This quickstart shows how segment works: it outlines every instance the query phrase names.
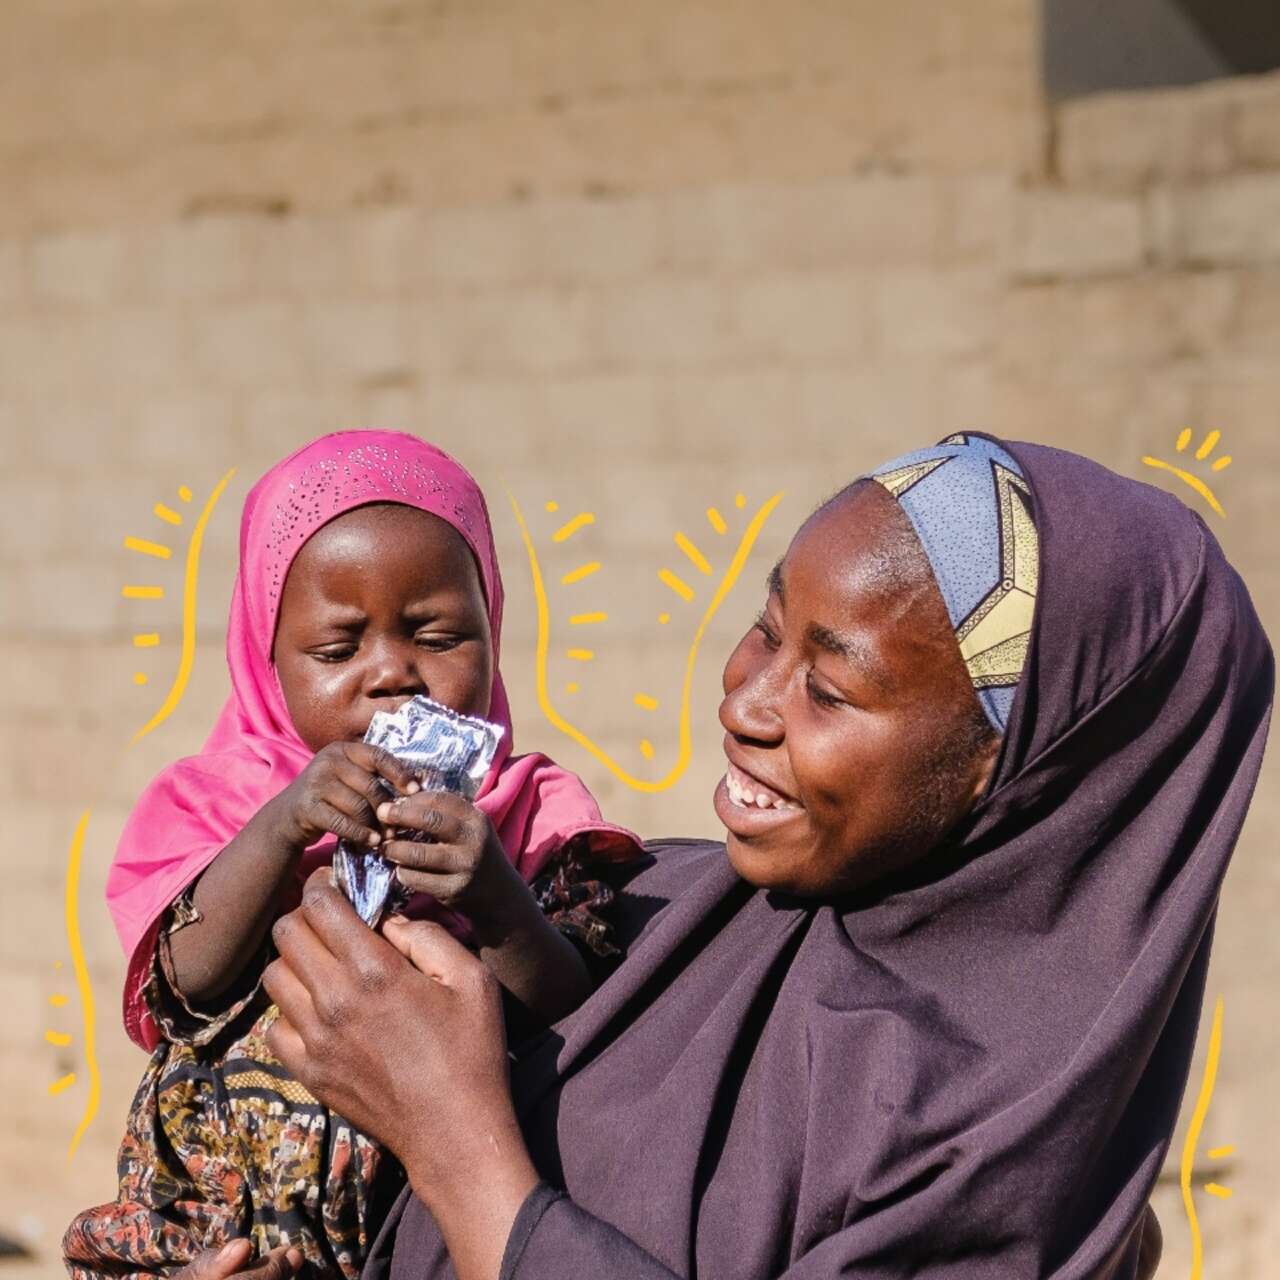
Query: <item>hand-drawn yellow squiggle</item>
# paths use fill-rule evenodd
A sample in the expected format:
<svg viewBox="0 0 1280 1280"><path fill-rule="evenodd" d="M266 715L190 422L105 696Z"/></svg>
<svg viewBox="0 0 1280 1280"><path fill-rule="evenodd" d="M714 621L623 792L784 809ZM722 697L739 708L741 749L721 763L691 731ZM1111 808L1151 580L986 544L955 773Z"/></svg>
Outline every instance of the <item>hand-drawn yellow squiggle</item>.
<svg viewBox="0 0 1280 1280"><path fill-rule="evenodd" d="M1190 1280L1201 1280L1203 1263L1203 1246L1199 1223L1194 1204L1191 1185L1194 1161L1200 1137L1212 1097L1220 1053L1224 1002L1222 997L1218 997L1215 1006L1202 1081L1190 1124L1183 1146L1180 1170L1180 1185L1184 1207L1188 1218L1192 1249Z"/></svg>
<svg viewBox="0 0 1280 1280"><path fill-rule="evenodd" d="M91 811L87 809L81 815L71 842L66 875L65 904L65 920L67 939L81 1004L85 1066L89 1084L88 1096L82 1116L70 1142L67 1155L68 1163L72 1159L83 1135L96 1115L100 1098L100 1078L95 1045L95 1007L80 932L78 914L78 885L85 836Z"/></svg>
<svg viewBox="0 0 1280 1280"><path fill-rule="evenodd" d="M692 751L689 711L692 681L699 646L707 626L734 585L761 530L783 495L780 491L764 503L756 512L741 539L730 563L697 627L687 655L679 716L679 750L676 762L665 776L655 781L638 778L623 767L579 729L563 717L552 704L548 690L547 662L550 643L550 625L548 599L539 560L520 508L513 494L509 497L528 556L537 609L538 636L536 654L536 682L539 705L549 722L584 748L625 784L640 792L655 793L669 788L680 778L690 762Z"/></svg>
<svg viewBox="0 0 1280 1280"><path fill-rule="evenodd" d="M193 529L188 547L184 578L182 645L178 670L163 703L150 720L133 735L131 742L136 743L163 722L174 711L184 694L194 662L195 647L197 587L199 564L204 532L213 509L235 472L234 467L226 472L214 488Z"/></svg>
<svg viewBox="0 0 1280 1280"><path fill-rule="evenodd" d="M1145 465L1168 471L1184 482L1202 496L1219 516L1226 518L1224 509L1208 486L1196 476L1161 459L1150 456L1143 456L1142 461Z"/></svg>

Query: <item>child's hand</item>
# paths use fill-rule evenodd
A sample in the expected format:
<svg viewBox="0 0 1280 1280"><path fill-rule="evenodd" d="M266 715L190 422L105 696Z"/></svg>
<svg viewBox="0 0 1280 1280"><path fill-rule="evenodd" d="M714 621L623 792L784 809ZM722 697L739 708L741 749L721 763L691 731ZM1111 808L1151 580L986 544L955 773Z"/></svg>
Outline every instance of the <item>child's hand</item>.
<svg viewBox="0 0 1280 1280"><path fill-rule="evenodd" d="M382 841L374 809L387 798L380 779L384 779L399 792L415 793L419 786L408 767L385 749L361 742L335 742L321 749L293 782L272 801L287 841L301 851L329 833L354 843L375 846Z"/></svg>
<svg viewBox="0 0 1280 1280"><path fill-rule="evenodd" d="M379 851L398 867L397 876L409 891L429 893L445 906L466 914L483 934L501 933L506 923L520 915L519 908L530 894L521 877L512 865L488 817L462 796L445 792L422 791L378 804L376 815L390 830ZM430 842L397 839L394 829L425 834Z"/></svg>

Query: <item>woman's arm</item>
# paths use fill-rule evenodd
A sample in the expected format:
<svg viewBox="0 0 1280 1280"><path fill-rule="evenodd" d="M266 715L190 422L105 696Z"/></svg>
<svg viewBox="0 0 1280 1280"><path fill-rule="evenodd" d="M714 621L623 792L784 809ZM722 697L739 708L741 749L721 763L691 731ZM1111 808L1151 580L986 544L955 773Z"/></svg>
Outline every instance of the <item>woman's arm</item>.
<svg viewBox="0 0 1280 1280"><path fill-rule="evenodd" d="M539 1181L512 1107L498 982L482 963L437 923L388 921L381 936L367 929L322 869L309 880L301 908L278 921L273 933L281 957L267 970L266 987L282 1012L268 1034L270 1046L290 1071L321 1100L395 1153L408 1172L412 1188L439 1225L459 1280L557 1280L563 1276L589 1276L599 1280L674 1280L677 1273L622 1232ZM1008 1274L1024 1274L1038 1244L1012 1232L993 1237L987 1224L948 1219L960 1228L943 1253L932 1255L912 1213L891 1224L891 1207L819 1240L773 1280L887 1280L909 1273L950 1280L993 1271L1006 1258ZM1150 1253L1140 1258L1143 1222L1136 1222L1125 1245L1107 1260L1103 1273L1111 1280L1149 1276ZM953 1203L937 1212L955 1214Z"/></svg>
<svg viewBox="0 0 1280 1280"><path fill-rule="evenodd" d="M265 986L281 1012L268 1034L269 1045L291 1073L327 1105L394 1152L405 1167L416 1193L449 1225L446 1240L459 1280L491 1280L498 1275L505 1243L519 1209L538 1180L512 1107L499 983L486 966L437 923L388 921L382 927L385 938L365 927L324 868L309 879L300 908L277 921L272 934L280 956L266 971Z"/></svg>

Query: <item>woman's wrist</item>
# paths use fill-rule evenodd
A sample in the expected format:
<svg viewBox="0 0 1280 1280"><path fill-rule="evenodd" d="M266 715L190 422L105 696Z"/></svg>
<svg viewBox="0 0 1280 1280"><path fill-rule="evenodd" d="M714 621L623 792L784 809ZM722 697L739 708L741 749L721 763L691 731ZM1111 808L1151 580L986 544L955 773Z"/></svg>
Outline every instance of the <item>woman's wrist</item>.
<svg viewBox="0 0 1280 1280"><path fill-rule="evenodd" d="M459 1280L497 1280L506 1244L519 1210L540 1180L513 1116L508 1123L492 1127L481 1124L475 1128L476 1141L466 1144L466 1150L453 1149L448 1160L442 1162L439 1142L421 1155L409 1150L401 1156L414 1193L426 1205L440 1228Z"/></svg>

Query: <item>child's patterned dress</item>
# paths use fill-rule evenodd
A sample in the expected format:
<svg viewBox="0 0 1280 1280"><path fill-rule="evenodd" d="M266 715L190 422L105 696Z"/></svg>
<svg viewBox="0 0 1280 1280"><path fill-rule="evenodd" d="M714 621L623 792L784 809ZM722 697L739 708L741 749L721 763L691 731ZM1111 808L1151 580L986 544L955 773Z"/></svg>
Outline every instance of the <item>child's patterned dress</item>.
<svg viewBox="0 0 1280 1280"><path fill-rule="evenodd" d="M259 988L269 953L267 943L225 1011L211 1017L186 1007L172 984L167 938L195 918L188 892L171 907L146 997L165 1038L154 1052L133 1102L118 1159L119 1193L116 1201L79 1214L64 1237L65 1262L74 1280L169 1274L207 1249L239 1236L250 1236L259 1254L286 1243L303 1251L314 1275L355 1280L384 1214L403 1185L403 1173L388 1152L317 1101L271 1054L264 1037L277 1012ZM530 886L550 920L578 943L597 978L619 958L601 911L613 900L609 886L588 876L587 842L575 836Z"/></svg>

